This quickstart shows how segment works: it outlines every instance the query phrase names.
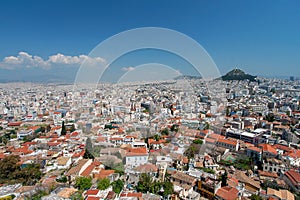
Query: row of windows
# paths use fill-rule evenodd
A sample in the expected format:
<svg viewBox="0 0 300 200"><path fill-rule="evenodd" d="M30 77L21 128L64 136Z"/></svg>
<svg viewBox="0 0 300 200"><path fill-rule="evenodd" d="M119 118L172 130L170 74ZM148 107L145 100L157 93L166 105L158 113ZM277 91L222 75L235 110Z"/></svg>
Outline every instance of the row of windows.
<svg viewBox="0 0 300 200"><path fill-rule="evenodd" d="M131 157L133 158L127 157L127 161L131 161L130 160L134 161L135 159L135 161L140 160L140 161L143 160L147 160L147 158L145 157L138 157L140 158L136 157Z"/></svg>
<svg viewBox="0 0 300 200"><path fill-rule="evenodd" d="M274 167L274 168L266 166L264 168L265 171L273 172L277 172L277 168ZM268 168L269 168L269 169L268 170ZM279 170L278 169L278 171L279 171Z"/></svg>
<svg viewBox="0 0 300 200"><path fill-rule="evenodd" d="M235 148L233 147L235 146L227 144L223 143L221 143L217 142L217 145L219 145L223 147Z"/></svg>

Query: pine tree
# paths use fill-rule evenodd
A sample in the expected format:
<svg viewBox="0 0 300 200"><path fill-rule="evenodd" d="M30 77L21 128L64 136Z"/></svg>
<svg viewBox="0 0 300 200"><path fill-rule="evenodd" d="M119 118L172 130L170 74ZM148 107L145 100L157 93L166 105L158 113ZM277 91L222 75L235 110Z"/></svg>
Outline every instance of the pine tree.
<svg viewBox="0 0 300 200"><path fill-rule="evenodd" d="M92 153L87 149L85 149L85 152L83 156L84 159L94 159L94 157Z"/></svg>
<svg viewBox="0 0 300 200"><path fill-rule="evenodd" d="M66 130L65 123L63 120L62 122L61 135L66 135L67 131Z"/></svg>
<svg viewBox="0 0 300 200"><path fill-rule="evenodd" d="M226 169L224 174L222 174L221 179L221 187L227 186L227 182L228 176Z"/></svg>
<svg viewBox="0 0 300 200"><path fill-rule="evenodd" d="M85 148L91 153L93 152L93 145L91 140L89 136L86 140Z"/></svg>

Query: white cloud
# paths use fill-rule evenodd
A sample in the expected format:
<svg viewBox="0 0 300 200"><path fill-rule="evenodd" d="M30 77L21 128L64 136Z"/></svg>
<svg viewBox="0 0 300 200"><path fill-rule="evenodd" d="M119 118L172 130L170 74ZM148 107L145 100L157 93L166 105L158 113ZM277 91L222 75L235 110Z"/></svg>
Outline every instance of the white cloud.
<svg viewBox="0 0 300 200"><path fill-rule="evenodd" d="M133 71L135 68L131 66L127 67L123 67L122 70L123 71Z"/></svg>
<svg viewBox="0 0 300 200"><path fill-rule="evenodd" d="M54 66L59 65L71 65L78 66L84 63L88 65L93 65L102 64L106 63L104 59L100 57L90 57L86 55L73 56L69 56L58 53L59 54L48 56L50 57L46 60L38 56L33 56L26 52L19 52L17 56L9 56L4 58L0 63L0 68L7 69L29 68L38 67L46 69L48 69Z"/></svg>

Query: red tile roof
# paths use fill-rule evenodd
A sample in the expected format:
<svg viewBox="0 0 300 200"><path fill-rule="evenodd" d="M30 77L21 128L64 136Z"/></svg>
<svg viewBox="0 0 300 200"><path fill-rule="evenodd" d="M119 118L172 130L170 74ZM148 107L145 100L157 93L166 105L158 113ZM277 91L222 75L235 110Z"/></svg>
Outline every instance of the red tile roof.
<svg viewBox="0 0 300 200"><path fill-rule="evenodd" d="M124 197L142 197L142 193L137 193L134 192L130 193L121 193L121 195L119 196Z"/></svg>
<svg viewBox="0 0 300 200"><path fill-rule="evenodd" d="M218 134L212 133L207 136L210 138L212 138L217 140L220 139L224 139L224 136Z"/></svg>
<svg viewBox="0 0 300 200"><path fill-rule="evenodd" d="M276 149L277 149L284 150L282 151L288 152L292 150L291 148L280 144L276 144L272 146Z"/></svg>
<svg viewBox="0 0 300 200"><path fill-rule="evenodd" d="M8 126L19 126L23 123L21 122L12 122L8 123Z"/></svg>
<svg viewBox="0 0 300 200"><path fill-rule="evenodd" d="M262 150L263 149L253 146L249 146L247 149L257 152L261 152Z"/></svg>
<svg viewBox="0 0 300 200"><path fill-rule="evenodd" d="M284 154L286 156L287 156L291 157L295 159L300 158L300 150L296 149L293 149L293 150Z"/></svg>
<svg viewBox="0 0 300 200"><path fill-rule="evenodd" d="M74 133L73 131L70 135L70 137L77 137L79 134L79 132L75 131Z"/></svg>
<svg viewBox="0 0 300 200"><path fill-rule="evenodd" d="M293 184L293 185L298 186L296 185L300 186L300 173L297 172L293 170L290 170L286 172L285 175Z"/></svg>
<svg viewBox="0 0 300 200"><path fill-rule="evenodd" d="M272 154L277 155L277 152L275 148L269 144L259 144L259 147L262 147L263 152L267 152Z"/></svg>
<svg viewBox="0 0 300 200"><path fill-rule="evenodd" d="M114 138L110 138L110 141L123 141L123 138L117 137L119 138L115 137Z"/></svg>
<svg viewBox="0 0 300 200"><path fill-rule="evenodd" d="M91 175L91 173L95 167L95 165L93 164L91 164L79 175L87 177Z"/></svg>
<svg viewBox="0 0 300 200"><path fill-rule="evenodd" d="M112 174L115 173L115 170L101 170L100 173L96 174L95 173L95 178L100 179L106 178Z"/></svg>
<svg viewBox="0 0 300 200"><path fill-rule="evenodd" d="M275 173L263 171L259 170L258 172L260 176L270 177L274 178L278 178L278 175Z"/></svg>
<svg viewBox="0 0 300 200"><path fill-rule="evenodd" d="M99 191L98 189L89 189L91 190L86 190L88 191L84 194L87 195L96 195L100 192Z"/></svg>
<svg viewBox="0 0 300 200"><path fill-rule="evenodd" d="M221 199L228 200L236 200L238 197L238 193L239 191L235 188L227 186L224 187L220 188L219 188L216 193L216 196L221 197Z"/></svg>
<svg viewBox="0 0 300 200"><path fill-rule="evenodd" d="M205 142L208 143L214 144L216 141L216 140L211 138L207 138L206 137Z"/></svg>
<svg viewBox="0 0 300 200"><path fill-rule="evenodd" d="M48 142L48 145L51 146L57 146L62 143L59 142Z"/></svg>
<svg viewBox="0 0 300 200"><path fill-rule="evenodd" d="M228 144L229 145L236 146L237 145L237 141L235 140L231 140L219 138L217 141L219 143Z"/></svg>
<svg viewBox="0 0 300 200"><path fill-rule="evenodd" d="M5 158L5 154L4 153L0 153L0 159L4 159Z"/></svg>
<svg viewBox="0 0 300 200"><path fill-rule="evenodd" d="M147 149L143 147L139 148L130 148L126 150L127 152L126 151L126 156L143 156L148 154L147 151Z"/></svg>
<svg viewBox="0 0 300 200"><path fill-rule="evenodd" d="M29 129L35 131L41 127L39 126L31 126L33 127L29 127Z"/></svg>
<svg viewBox="0 0 300 200"><path fill-rule="evenodd" d="M85 199L88 200L100 200L101 198L102 197L97 197L89 196Z"/></svg>

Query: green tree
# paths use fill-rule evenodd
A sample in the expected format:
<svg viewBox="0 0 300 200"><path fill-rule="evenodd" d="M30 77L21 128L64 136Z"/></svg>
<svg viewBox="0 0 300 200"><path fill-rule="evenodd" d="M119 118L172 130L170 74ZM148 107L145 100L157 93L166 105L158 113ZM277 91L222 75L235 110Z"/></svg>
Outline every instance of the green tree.
<svg viewBox="0 0 300 200"><path fill-rule="evenodd" d="M31 164L26 166L22 168L21 167L18 163L20 161L20 157L19 156L15 156L11 155L13 156L8 156L4 158L4 159L0 161L0 172L1 170L0 177L0 183L21 183L25 185L34 185L42 176L42 174L39 168L39 165Z"/></svg>
<svg viewBox="0 0 300 200"><path fill-rule="evenodd" d="M86 159L94 159L93 150L93 145L91 140L89 136L86 141L85 148L85 153L83 157Z"/></svg>
<svg viewBox="0 0 300 200"><path fill-rule="evenodd" d="M149 175L145 173L142 173L139 178L139 181L136 187L136 188L138 192L147 193L145 192L150 191L151 185L153 181L152 182L152 177Z"/></svg>
<svg viewBox="0 0 300 200"><path fill-rule="evenodd" d="M21 157L12 155L10 156L3 157L5 158L0 161L0 172L1 170L0 177L0 183L5 183L9 180L13 180L13 173L19 170L20 170L20 166L17 164L20 160L20 158Z"/></svg>
<svg viewBox="0 0 300 200"><path fill-rule="evenodd" d="M203 144L203 141L201 139L197 139L192 142L195 144L201 144L199 145Z"/></svg>
<svg viewBox="0 0 300 200"><path fill-rule="evenodd" d="M205 122L205 124L203 128L205 130L211 129L210 128L210 124L207 122Z"/></svg>
<svg viewBox="0 0 300 200"><path fill-rule="evenodd" d="M163 128L165 129L161 130L161 134L164 135L169 135L169 129L167 128Z"/></svg>
<svg viewBox="0 0 300 200"><path fill-rule="evenodd" d="M163 196L167 196L173 194L174 190L173 185L170 181L167 181L162 184L164 190L163 195Z"/></svg>
<svg viewBox="0 0 300 200"><path fill-rule="evenodd" d="M157 133L155 136L154 134L154 139L157 141L161 140L160 139L160 137Z"/></svg>
<svg viewBox="0 0 300 200"><path fill-rule="evenodd" d="M172 125L170 129L172 132L176 132L176 134L179 130L179 126L177 125Z"/></svg>
<svg viewBox="0 0 300 200"><path fill-rule="evenodd" d="M275 115L273 113L269 113L265 116L265 120L267 120L269 122L274 122L275 120Z"/></svg>
<svg viewBox="0 0 300 200"><path fill-rule="evenodd" d="M187 159L194 158L196 151L196 147L192 145L188 147L184 153L184 155L188 157L189 158Z"/></svg>
<svg viewBox="0 0 300 200"><path fill-rule="evenodd" d="M112 187L113 187L113 191L118 194L123 190L124 186L124 182L122 180L118 179L118 180L111 183Z"/></svg>
<svg viewBox="0 0 300 200"><path fill-rule="evenodd" d="M40 129L41 129L41 133L45 133L46 129L45 126L41 126Z"/></svg>
<svg viewBox="0 0 300 200"><path fill-rule="evenodd" d="M66 176L63 176L55 180L58 182L62 183L66 183L68 180Z"/></svg>
<svg viewBox="0 0 300 200"><path fill-rule="evenodd" d="M250 199L253 200L263 200L263 198L261 196L254 194L250 196Z"/></svg>
<svg viewBox="0 0 300 200"><path fill-rule="evenodd" d="M70 129L70 132L74 132L76 129L75 130L75 125L73 123Z"/></svg>
<svg viewBox="0 0 300 200"><path fill-rule="evenodd" d="M84 159L94 159L94 157L92 153L89 153L91 152L87 149L85 149L85 152L83 156Z"/></svg>
<svg viewBox="0 0 300 200"><path fill-rule="evenodd" d="M86 140L85 148L90 152L93 152L93 145L90 137L89 136Z"/></svg>
<svg viewBox="0 0 300 200"><path fill-rule="evenodd" d="M48 124L46 127L46 132L49 132L51 130L51 126Z"/></svg>
<svg viewBox="0 0 300 200"><path fill-rule="evenodd" d="M31 164L21 169L21 171L16 171L14 174L14 176L20 180L24 185L35 185L36 182L41 179L42 175L42 173L39 168L39 166L34 164Z"/></svg>
<svg viewBox="0 0 300 200"><path fill-rule="evenodd" d="M85 190L89 189L92 185L92 178L88 177L77 177L75 181L75 187L80 190Z"/></svg>
<svg viewBox="0 0 300 200"><path fill-rule="evenodd" d="M107 178L102 178L104 179L100 179L97 185L97 187L99 190L103 190L107 189L110 185L110 180Z"/></svg>
<svg viewBox="0 0 300 200"><path fill-rule="evenodd" d="M227 182L228 176L226 169L224 174L222 174L221 179L221 187L227 186Z"/></svg>
<svg viewBox="0 0 300 200"><path fill-rule="evenodd" d="M153 180L151 175L144 173L140 175L139 181L136 187L137 191L140 192L145 193L150 191L150 192L155 194L159 194L165 196L169 195L173 193L173 184L169 181L162 182L154 181ZM163 188L163 193L161 194L161 188Z"/></svg>
<svg viewBox="0 0 300 200"><path fill-rule="evenodd" d="M66 128L65 123L63 120L62 122L61 135L66 135L67 131Z"/></svg>
<svg viewBox="0 0 300 200"><path fill-rule="evenodd" d="M251 159L248 157L242 157L238 159L234 162L234 167L239 169L246 170L252 169L251 168Z"/></svg>

